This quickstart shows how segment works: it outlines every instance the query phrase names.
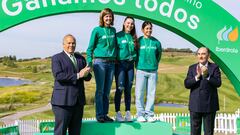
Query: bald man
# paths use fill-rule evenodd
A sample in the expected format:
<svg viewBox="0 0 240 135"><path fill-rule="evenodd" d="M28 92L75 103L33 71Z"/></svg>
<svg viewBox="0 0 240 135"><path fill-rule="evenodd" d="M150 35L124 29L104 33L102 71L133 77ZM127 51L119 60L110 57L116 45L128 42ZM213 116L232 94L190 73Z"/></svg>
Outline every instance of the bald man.
<svg viewBox="0 0 240 135"><path fill-rule="evenodd" d="M69 135L80 135L83 112L83 110L85 103L84 81L88 81L91 79L90 68L86 66L85 58L78 53L74 53L76 46L76 38L72 35L69 34L63 37L63 51L57 54L52 57L52 71L54 78L54 86L51 101L52 107L55 117L55 122L54 135L66 135L67 129Z"/></svg>
<svg viewBox="0 0 240 135"><path fill-rule="evenodd" d="M201 135L201 126L203 121L204 129L204 135L213 135L214 133L214 122L216 113L219 109L218 93L217 88L221 86L221 74L219 68L216 64L212 63L209 62L210 54L210 53L209 49L205 47L202 47L198 49L197 54L198 63L191 65L188 70L187 76L184 82L186 89L190 89L189 106L190 115L191 131L191 135Z"/></svg>

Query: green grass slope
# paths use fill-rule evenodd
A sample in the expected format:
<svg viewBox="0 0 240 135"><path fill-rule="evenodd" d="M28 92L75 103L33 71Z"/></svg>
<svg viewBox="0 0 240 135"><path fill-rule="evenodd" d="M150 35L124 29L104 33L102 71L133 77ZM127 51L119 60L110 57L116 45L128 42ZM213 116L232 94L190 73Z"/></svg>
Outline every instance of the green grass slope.
<svg viewBox="0 0 240 135"><path fill-rule="evenodd" d="M28 79L34 83L28 85L5 87L0 87L0 117L6 115L22 110L27 110L48 104L50 100L52 91L53 83L53 79L51 71L51 63L50 59L44 59L40 60L36 60L21 62L16 62L17 68L11 68L4 66L0 63L0 77L14 77ZM183 84L189 65L196 63L196 58L193 54L187 53L183 53L169 52L163 54L159 67L158 74L159 72L156 95L155 103L175 103L187 105L188 104L189 90L186 89ZM222 72L222 85L219 89L220 112L235 112L240 106L240 98L237 94L230 82ZM89 82L85 83L86 90L87 104L85 110L84 117L94 117L95 115L94 97L95 93L95 82L94 78ZM156 107L155 108L155 113L164 112L188 112L187 108ZM25 119L46 119L53 118L51 110L46 112L40 113L23 118ZM113 103L114 96L115 82L113 82L112 89L110 96L110 115L114 115L114 101ZM133 87L132 92L132 114L136 113L135 112L134 97L135 87ZM122 103L122 110L124 110L124 103ZM37 67L37 72L32 70Z"/></svg>

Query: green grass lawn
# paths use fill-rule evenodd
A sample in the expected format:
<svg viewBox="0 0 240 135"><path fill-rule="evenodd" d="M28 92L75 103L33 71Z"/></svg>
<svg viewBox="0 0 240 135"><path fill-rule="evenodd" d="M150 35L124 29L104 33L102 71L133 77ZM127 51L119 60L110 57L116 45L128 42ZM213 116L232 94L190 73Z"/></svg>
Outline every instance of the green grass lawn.
<svg viewBox="0 0 240 135"><path fill-rule="evenodd" d="M50 102L53 84L53 79L51 71L51 63L50 59L45 59L41 60L36 60L21 62L16 62L17 68L12 68L4 66L0 63L0 77L15 77L27 79L31 80L33 83L28 85L5 87L0 87L0 117L18 111L23 110L27 110L41 106L46 104ZM188 105L189 90L185 89L183 82L186 76L188 66L196 62L196 58L194 54L178 53L173 53L163 53L158 72L159 72L156 95L155 103L176 103ZM240 106L240 98L235 91L233 86L222 72L222 85L219 89L220 112L235 112ZM94 104L95 87L95 82L94 78L89 82L85 83L86 91L85 89L87 104L85 110L84 117L94 117L95 113ZM22 118L24 119L48 119L53 118L51 110L46 112L36 114L29 116ZM155 110L156 113L163 112L187 112L187 108L178 108L156 107ZM112 90L110 96L110 112L109 112L111 116L115 115L114 107L113 102L114 97L115 81L112 85ZM133 87L132 92L132 113L135 113L134 97L135 87ZM33 74L33 68L35 65L37 68L37 72Z"/></svg>

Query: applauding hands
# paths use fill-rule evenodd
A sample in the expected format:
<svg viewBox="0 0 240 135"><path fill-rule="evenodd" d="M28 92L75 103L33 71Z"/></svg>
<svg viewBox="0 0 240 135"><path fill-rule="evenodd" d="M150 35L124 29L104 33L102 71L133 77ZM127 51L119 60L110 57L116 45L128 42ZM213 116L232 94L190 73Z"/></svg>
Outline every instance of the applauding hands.
<svg viewBox="0 0 240 135"><path fill-rule="evenodd" d="M201 67L202 75L205 79L206 78L208 77L208 68L205 66L203 66Z"/></svg>
<svg viewBox="0 0 240 135"><path fill-rule="evenodd" d="M197 65L197 70L196 68L197 73L196 78L199 79L200 79L201 76L205 78L209 77L208 76L208 68L205 66L200 67L200 65Z"/></svg>
<svg viewBox="0 0 240 135"><path fill-rule="evenodd" d="M81 78L89 76L88 75L91 71L91 67L86 66L86 67L82 69L79 73L79 77Z"/></svg>

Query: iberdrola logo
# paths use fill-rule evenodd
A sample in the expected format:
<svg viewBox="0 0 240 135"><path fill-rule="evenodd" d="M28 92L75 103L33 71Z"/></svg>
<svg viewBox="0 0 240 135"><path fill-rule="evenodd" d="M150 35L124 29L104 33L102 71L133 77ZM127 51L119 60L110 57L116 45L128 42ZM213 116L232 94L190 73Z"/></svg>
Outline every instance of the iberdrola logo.
<svg viewBox="0 0 240 135"><path fill-rule="evenodd" d="M228 29L225 25L223 29L222 27L221 31L220 29L217 34L218 44L220 44L220 41L228 41L233 42L237 41L238 37L238 27L236 27L233 29L231 25Z"/></svg>

